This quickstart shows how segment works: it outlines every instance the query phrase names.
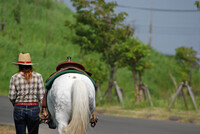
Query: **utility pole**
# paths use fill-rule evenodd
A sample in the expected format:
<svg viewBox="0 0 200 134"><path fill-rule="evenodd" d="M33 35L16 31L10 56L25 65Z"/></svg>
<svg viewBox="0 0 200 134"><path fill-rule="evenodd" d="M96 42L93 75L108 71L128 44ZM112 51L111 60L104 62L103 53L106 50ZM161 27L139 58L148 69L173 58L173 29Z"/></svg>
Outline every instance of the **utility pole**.
<svg viewBox="0 0 200 134"><path fill-rule="evenodd" d="M151 12L150 21L149 34L149 41L148 45L151 46L152 40L152 10Z"/></svg>
<svg viewBox="0 0 200 134"><path fill-rule="evenodd" d="M151 47L152 41L152 8L151 6L150 19L149 32L149 44L148 42L149 47Z"/></svg>

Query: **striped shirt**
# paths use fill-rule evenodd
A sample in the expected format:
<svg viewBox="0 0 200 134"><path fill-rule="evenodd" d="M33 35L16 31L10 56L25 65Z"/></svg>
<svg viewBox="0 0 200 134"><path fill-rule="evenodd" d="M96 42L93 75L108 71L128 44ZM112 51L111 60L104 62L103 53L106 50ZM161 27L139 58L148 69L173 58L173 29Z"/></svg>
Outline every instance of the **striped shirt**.
<svg viewBox="0 0 200 134"><path fill-rule="evenodd" d="M26 81L24 76L23 72L18 72L20 73L17 73L11 77L10 84L9 96L8 96L10 100L13 104L13 105L20 102L37 102L41 103L44 93L44 86L43 79L40 73L32 72L32 78L29 83Z"/></svg>

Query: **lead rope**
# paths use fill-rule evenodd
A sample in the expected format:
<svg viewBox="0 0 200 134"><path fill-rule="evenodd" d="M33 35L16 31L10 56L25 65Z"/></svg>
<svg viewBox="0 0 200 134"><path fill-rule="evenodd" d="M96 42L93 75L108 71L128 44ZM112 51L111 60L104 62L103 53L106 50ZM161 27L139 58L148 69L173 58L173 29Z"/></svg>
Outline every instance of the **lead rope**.
<svg viewBox="0 0 200 134"><path fill-rule="evenodd" d="M31 134L36 127L38 125L42 123L46 123L48 122L49 120L48 115L46 116L42 119L40 117L40 119L34 126L31 130L30 132L26 133L27 134ZM47 122L46 122L46 121L47 121Z"/></svg>

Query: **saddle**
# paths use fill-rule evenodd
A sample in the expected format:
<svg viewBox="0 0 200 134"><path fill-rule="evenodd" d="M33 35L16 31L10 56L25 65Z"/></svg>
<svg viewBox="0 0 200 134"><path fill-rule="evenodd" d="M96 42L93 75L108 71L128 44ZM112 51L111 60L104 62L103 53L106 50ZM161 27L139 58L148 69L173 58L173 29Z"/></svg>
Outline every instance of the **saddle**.
<svg viewBox="0 0 200 134"><path fill-rule="evenodd" d="M84 66L79 63L75 62L73 62L71 61L71 57L67 57L67 61L62 62L58 64L58 66L56 68L56 72L55 72L49 76L49 78L45 81L46 83L45 87L47 90L46 90L44 95L43 98L41 108L39 115L39 117L43 120L49 120L45 122L49 123L53 122L50 119L49 112L47 106L47 96L48 90L50 90L51 87L54 80L61 75L67 73L79 73L85 75L93 82L93 83L95 87L95 82L92 80L90 76L93 74L91 73L86 71ZM49 124L49 128L55 129L55 126L52 127L52 126L53 125Z"/></svg>
<svg viewBox="0 0 200 134"><path fill-rule="evenodd" d="M90 76L92 76L92 73L86 71L84 66L79 63L75 62L73 62L71 61L71 57L67 57L68 60L64 62L62 62L59 64L58 65L56 68L56 71L59 71L65 68L74 68L80 71L85 73Z"/></svg>

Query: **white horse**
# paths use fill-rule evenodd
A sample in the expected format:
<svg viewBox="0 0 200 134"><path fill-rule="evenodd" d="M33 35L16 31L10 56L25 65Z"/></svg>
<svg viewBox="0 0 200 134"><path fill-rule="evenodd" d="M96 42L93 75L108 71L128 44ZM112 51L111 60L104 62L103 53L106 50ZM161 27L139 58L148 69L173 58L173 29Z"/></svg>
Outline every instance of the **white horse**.
<svg viewBox="0 0 200 134"><path fill-rule="evenodd" d="M81 74L75 73L68 73L62 75L55 79L50 90L49 91L47 95L47 103L50 114L54 124L56 125L59 134L84 134L86 133L88 124L93 112L94 112L95 108L95 89L94 85L90 79L86 76Z"/></svg>

